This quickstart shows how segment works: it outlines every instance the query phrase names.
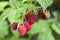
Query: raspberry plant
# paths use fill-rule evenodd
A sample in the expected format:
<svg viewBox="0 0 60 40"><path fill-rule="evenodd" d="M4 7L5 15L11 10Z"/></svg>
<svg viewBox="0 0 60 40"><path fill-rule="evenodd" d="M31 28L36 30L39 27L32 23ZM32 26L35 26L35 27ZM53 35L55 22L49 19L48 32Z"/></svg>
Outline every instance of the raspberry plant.
<svg viewBox="0 0 60 40"><path fill-rule="evenodd" d="M4 8L2 8L6 6L3 6L1 9L1 11L5 11L0 15L0 28L1 26L0 31L1 29L0 34L1 38L2 38L6 38L4 40L6 39L7 40L8 40L9 37L9 40L56 40L54 35L53 36L53 31L57 33L59 36L60 34L60 24L59 26L60 22L60 16L59 12L60 14L59 10L56 9L56 10L51 7L54 3L54 0L9 0L9 6L11 7L9 7L4 10ZM6 5L8 5L8 2L6 2ZM60 38L58 39L57 40L60 40ZM8 23L7 21L8 19ZM8 31L9 29L9 33ZM10 38L9 36L10 34ZM2 39L0 39L2 40L4 39Z"/></svg>

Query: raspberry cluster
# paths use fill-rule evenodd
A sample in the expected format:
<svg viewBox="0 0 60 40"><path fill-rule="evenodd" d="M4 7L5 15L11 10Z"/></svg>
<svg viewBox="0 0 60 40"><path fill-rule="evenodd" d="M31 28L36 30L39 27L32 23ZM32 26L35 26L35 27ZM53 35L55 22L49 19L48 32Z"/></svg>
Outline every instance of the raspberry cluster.
<svg viewBox="0 0 60 40"><path fill-rule="evenodd" d="M13 22L12 25L12 29L14 30L18 29L19 34L22 36L24 36L26 33L27 32L31 30L32 26L33 23L34 25L35 20L36 22L37 16L32 10L31 12L29 12L24 16L23 20L23 24L19 26L18 24L20 23L16 22ZM41 19L45 19L50 17L50 15L49 11L40 9L39 11L40 17ZM27 9L26 13L28 11Z"/></svg>
<svg viewBox="0 0 60 40"><path fill-rule="evenodd" d="M31 30L32 24L36 21L37 17L37 15L35 14L36 13L30 12L26 15L25 16L23 19L24 21L22 25L18 26L19 23L17 22L13 22L12 25L12 29L14 30L18 29L19 34L22 36L24 36L26 33L27 32Z"/></svg>
<svg viewBox="0 0 60 40"><path fill-rule="evenodd" d="M23 36L27 33L26 32L31 30L31 24L30 26L29 22L25 21L22 25L19 26L17 22L13 22L12 25L12 29L15 30L17 29L20 35Z"/></svg>

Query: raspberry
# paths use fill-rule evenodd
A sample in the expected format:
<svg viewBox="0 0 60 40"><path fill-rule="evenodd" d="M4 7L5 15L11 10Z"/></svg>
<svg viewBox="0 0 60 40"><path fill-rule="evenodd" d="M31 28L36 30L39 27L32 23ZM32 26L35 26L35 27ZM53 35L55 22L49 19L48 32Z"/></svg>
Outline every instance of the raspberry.
<svg viewBox="0 0 60 40"><path fill-rule="evenodd" d="M13 22L12 25L12 29L15 30L17 29L18 23L19 22Z"/></svg>
<svg viewBox="0 0 60 40"><path fill-rule="evenodd" d="M42 10L42 9L39 11L40 13L41 20L42 19L50 18L50 12L47 10Z"/></svg>
<svg viewBox="0 0 60 40"><path fill-rule="evenodd" d="M30 26L29 22L24 22L24 26L26 27L27 31L30 31L31 29L31 24Z"/></svg>
<svg viewBox="0 0 60 40"><path fill-rule="evenodd" d="M21 36L24 36L26 33L26 27L24 25L20 25L22 26L18 27L18 31Z"/></svg>
<svg viewBox="0 0 60 40"><path fill-rule="evenodd" d="M49 11L47 10L46 9L44 13L46 17L46 18L50 18L50 16L51 16Z"/></svg>
<svg viewBox="0 0 60 40"><path fill-rule="evenodd" d="M26 16L28 20L28 21L31 25L35 22L37 18L36 14L32 13L28 13L30 14L26 14L28 15Z"/></svg>
<svg viewBox="0 0 60 40"><path fill-rule="evenodd" d="M41 19L46 19L45 15L43 11L43 10L38 11L40 12L40 15Z"/></svg>

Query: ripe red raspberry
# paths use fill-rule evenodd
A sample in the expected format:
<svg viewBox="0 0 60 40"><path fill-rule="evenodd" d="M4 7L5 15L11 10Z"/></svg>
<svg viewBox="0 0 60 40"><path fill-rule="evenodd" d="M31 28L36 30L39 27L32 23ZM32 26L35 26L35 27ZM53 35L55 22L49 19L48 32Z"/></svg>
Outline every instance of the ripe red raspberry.
<svg viewBox="0 0 60 40"><path fill-rule="evenodd" d="M31 24L30 26L29 22L24 22L24 26L26 27L27 31L30 31L31 29Z"/></svg>
<svg viewBox="0 0 60 40"><path fill-rule="evenodd" d="M18 31L21 36L24 36L26 33L26 27L24 25L20 25L22 26L18 27Z"/></svg>
<svg viewBox="0 0 60 40"><path fill-rule="evenodd" d="M12 25L12 29L15 30L17 29L18 23L19 22L13 22Z"/></svg>
<svg viewBox="0 0 60 40"><path fill-rule="evenodd" d="M40 12L40 15L41 19L46 19L46 17L42 9L38 12Z"/></svg>
<svg viewBox="0 0 60 40"><path fill-rule="evenodd" d="M31 25L36 21L37 17L38 16L34 13L28 13L30 14L26 14L28 15L26 16L28 20L28 21L30 24Z"/></svg>

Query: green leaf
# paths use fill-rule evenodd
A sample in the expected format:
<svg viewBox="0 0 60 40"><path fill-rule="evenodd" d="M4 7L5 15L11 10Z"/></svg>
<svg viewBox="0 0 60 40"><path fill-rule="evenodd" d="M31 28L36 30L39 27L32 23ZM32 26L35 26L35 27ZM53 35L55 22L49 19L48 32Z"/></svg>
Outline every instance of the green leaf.
<svg viewBox="0 0 60 40"><path fill-rule="evenodd" d="M10 0L9 0L10 6L13 8L18 9L23 8L28 9L26 8L31 9L35 9L35 6L30 3L21 3L26 0L21 0L23 1L19 0L12 0L14 1Z"/></svg>
<svg viewBox="0 0 60 40"><path fill-rule="evenodd" d="M12 36L9 40L30 40L28 38L24 38L24 37L19 38L19 37L18 38L14 36ZM8 39L7 40L8 40Z"/></svg>
<svg viewBox="0 0 60 40"><path fill-rule="evenodd" d="M27 2L27 0L23 0L22 3Z"/></svg>
<svg viewBox="0 0 60 40"><path fill-rule="evenodd" d="M40 20L34 24L33 25L31 31L28 33L32 34L39 33L43 33L49 31L50 33L51 29L50 31L48 23L44 20Z"/></svg>
<svg viewBox="0 0 60 40"><path fill-rule="evenodd" d="M50 6L53 2L53 0L37 0L43 9L45 9Z"/></svg>
<svg viewBox="0 0 60 40"><path fill-rule="evenodd" d="M38 40L55 40L51 32L47 33L46 31L45 33L41 33L38 37Z"/></svg>
<svg viewBox="0 0 60 40"><path fill-rule="evenodd" d="M16 10L12 8L10 8L10 10L9 14L8 19L10 22L11 23L15 21L15 17L17 17L16 14Z"/></svg>
<svg viewBox="0 0 60 40"><path fill-rule="evenodd" d="M54 22L51 26L54 31L60 35L60 29Z"/></svg>
<svg viewBox="0 0 60 40"><path fill-rule="evenodd" d="M0 37L2 38L6 35L8 34L8 24L6 20L5 20L1 22L0 23Z"/></svg>
<svg viewBox="0 0 60 40"><path fill-rule="evenodd" d="M0 16L0 22L4 20L9 16L12 9L11 8L7 8Z"/></svg>
<svg viewBox="0 0 60 40"><path fill-rule="evenodd" d="M14 36L13 36L9 39L6 40L19 40L19 38ZM17 34L16 33L16 35L17 35Z"/></svg>
<svg viewBox="0 0 60 40"><path fill-rule="evenodd" d="M28 40L30 39L20 38L20 40Z"/></svg>
<svg viewBox="0 0 60 40"><path fill-rule="evenodd" d="M11 7L16 9L20 7L21 3L22 0L9 0L10 5Z"/></svg>
<svg viewBox="0 0 60 40"><path fill-rule="evenodd" d="M24 13L25 9L24 8L20 8L16 10L12 8L11 7L10 16L9 14L8 19L10 22L11 23L15 21L17 21L21 23L23 21L21 17L19 16L24 16L25 14Z"/></svg>
<svg viewBox="0 0 60 40"><path fill-rule="evenodd" d="M8 1L1 1L0 4L0 11L4 11L4 6L5 8L8 4L9 5Z"/></svg>
<svg viewBox="0 0 60 40"><path fill-rule="evenodd" d="M12 30L11 28L12 34L13 32L14 37L18 38L20 35L18 31L19 30Z"/></svg>

